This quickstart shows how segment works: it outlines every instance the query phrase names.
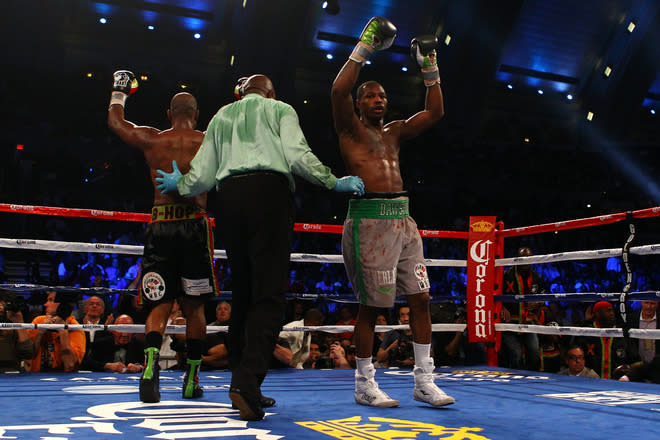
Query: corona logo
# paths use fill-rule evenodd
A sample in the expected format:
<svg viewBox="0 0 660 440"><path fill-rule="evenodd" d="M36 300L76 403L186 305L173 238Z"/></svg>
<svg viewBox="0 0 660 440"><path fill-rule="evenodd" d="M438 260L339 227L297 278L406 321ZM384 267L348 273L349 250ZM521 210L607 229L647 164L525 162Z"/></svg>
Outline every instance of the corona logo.
<svg viewBox="0 0 660 440"><path fill-rule="evenodd" d="M483 285L486 281L490 247L494 243L489 240L479 240L474 242L470 249L469 256L477 264L476 269L476 290L474 314L476 335L481 338L486 337L487 323L486 298L486 293Z"/></svg>
<svg viewBox="0 0 660 440"><path fill-rule="evenodd" d="M491 232L494 228L494 224L486 221L481 221L472 224L471 227L474 232Z"/></svg>
<svg viewBox="0 0 660 440"><path fill-rule="evenodd" d="M321 421L296 422L297 424L334 438L341 439L363 439L367 438L375 440L380 439L384 440L399 439L415 439L422 431L430 439L445 439L450 438L472 440L491 440L479 434L484 428L476 427L448 427L428 423L380 417L369 417L362 421L361 415L344 419Z"/></svg>
<svg viewBox="0 0 660 440"><path fill-rule="evenodd" d="M303 230L321 230L321 226L316 224L305 224L307 223L303 224Z"/></svg>
<svg viewBox="0 0 660 440"><path fill-rule="evenodd" d="M96 210L92 210L91 213L92 216L113 216L114 214L114 212L110 211Z"/></svg>
<svg viewBox="0 0 660 440"><path fill-rule="evenodd" d="M18 205L12 204L11 206L10 204L10 209L15 210L29 211L33 211L36 209L32 206L26 205Z"/></svg>

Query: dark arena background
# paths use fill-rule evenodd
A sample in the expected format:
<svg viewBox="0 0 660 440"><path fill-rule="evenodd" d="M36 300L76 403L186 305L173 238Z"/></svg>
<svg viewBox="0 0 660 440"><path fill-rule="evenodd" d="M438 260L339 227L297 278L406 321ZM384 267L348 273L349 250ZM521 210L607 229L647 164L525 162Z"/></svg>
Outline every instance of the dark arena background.
<svg viewBox="0 0 660 440"><path fill-rule="evenodd" d="M573 337L588 337L654 351L658 368L660 330L639 330L642 302L658 302L660 291L660 0L102 0L0 0L0 37L3 67L0 81L0 307L0 439L325 439L557 439L660 438L660 388L657 371L631 382L613 380L629 369L594 379L561 375ZM389 18L399 30L391 48L374 53L357 81L377 80L389 97L386 121L406 119L425 108L425 86L416 61L410 55L411 38L434 34L446 116L424 134L401 145L400 167L412 214L422 234L430 282L436 384L457 400L453 405L434 409L412 400L413 370L391 362L376 371L376 380L401 406L390 410L354 404L354 346L349 336L344 346L348 367L332 363L327 342L341 338L358 309L341 261L341 232L349 196L324 190L296 177L296 223L284 324L298 320L312 307L323 312L323 328L311 330L326 363L303 369L276 368L268 375L262 391L278 400L260 422L243 422L227 397L231 373L223 367L205 369L199 377L205 396L196 401L182 400L180 358L174 349L161 376L162 402L143 404L138 397L139 374L85 370L31 373L3 366L6 336L36 329L28 323L43 313L47 292L54 290L71 295L74 316L81 324L90 295L102 297L105 316L131 315L136 327L144 324L145 313L133 302L145 228L153 202L153 188L142 151L121 141L107 126L108 106L115 70L134 71L140 87L126 102L125 118L139 125L169 129L166 111L175 92L191 92L199 103L198 129L203 131L219 108L234 101L234 87L239 78L261 72L272 79L278 98L294 107L311 150L338 176L347 175L334 129L330 93L333 80L352 51L366 22L375 15ZM526 326L495 322L494 330L539 336L542 363L534 369L508 365L496 344L469 341L469 228L475 216L495 217L498 241L491 260L497 270L491 296L503 296L502 270L530 263L543 281L544 322ZM617 315L616 333L584 334L595 301L610 300ZM232 302L232 276L220 241L216 240L216 274L222 294L217 300ZM140 339L139 327L112 328L101 323L84 331L124 330ZM398 325L400 303L384 313L388 326ZM224 215L211 190L208 210L211 218ZM216 321L216 300L206 305L207 323ZM24 324L11 323L6 310L21 310ZM531 248L532 259L516 260L520 247ZM443 349L447 333L455 337L451 352ZM498 312L505 300L495 299Z"/></svg>

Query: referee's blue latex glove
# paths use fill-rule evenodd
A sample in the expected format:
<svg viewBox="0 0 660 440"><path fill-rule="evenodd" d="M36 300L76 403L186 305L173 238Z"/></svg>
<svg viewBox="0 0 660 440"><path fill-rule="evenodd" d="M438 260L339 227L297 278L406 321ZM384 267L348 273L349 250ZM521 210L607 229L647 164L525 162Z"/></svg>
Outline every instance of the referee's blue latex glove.
<svg viewBox="0 0 660 440"><path fill-rule="evenodd" d="M170 191L177 191L177 183L182 174L178 168L176 161L177 160L173 160L172 163L173 173L167 173L159 169L156 171L163 177L156 177L155 181L161 184L156 187L164 194Z"/></svg>
<svg viewBox="0 0 660 440"><path fill-rule="evenodd" d="M336 186L334 187L334 191L341 192L351 192L361 197L364 193L364 184L361 178L354 176L346 176L337 180Z"/></svg>

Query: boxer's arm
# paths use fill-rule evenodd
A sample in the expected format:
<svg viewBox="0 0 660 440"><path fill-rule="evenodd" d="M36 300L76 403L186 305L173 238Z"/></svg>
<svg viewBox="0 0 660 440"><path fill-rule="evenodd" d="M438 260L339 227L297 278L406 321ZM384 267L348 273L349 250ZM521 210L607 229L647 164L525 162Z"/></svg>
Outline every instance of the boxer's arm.
<svg viewBox="0 0 660 440"><path fill-rule="evenodd" d="M108 113L108 126L124 142L130 145L143 149L147 148L155 137L160 131L152 127L140 126L124 119L124 106L114 103L109 106ZM117 93L122 92L113 92L113 95Z"/></svg>
<svg viewBox="0 0 660 440"><path fill-rule="evenodd" d="M346 133L350 133L359 122L359 118L353 108L353 101L351 91L357 80L362 64L349 59L344 65L333 82L331 93L331 99L335 131L339 134Z"/></svg>
<svg viewBox="0 0 660 440"><path fill-rule="evenodd" d="M392 44L396 36L397 29L389 20L383 17L373 17L368 22L361 33L359 42L333 82L331 97L335 129L338 134L349 133L359 123L359 119L354 110L351 92L356 82L362 67L374 51L388 49Z"/></svg>
<svg viewBox="0 0 660 440"><path fill-rule="evenodd" d="M439 121L444 115L444 104L437 64L436 52L437 38L433 35L414 38L411 43L411 55L417 61L420 66L426 89L425 109L404 121L400 125L400 139L403 140L409 139L417 136Z"/></svg>
<svg viewBox="0 0 660 440"><path fill-rule="evenodd" d="M431 87L427 88L426 95L425 110L417 113L405 121L400 122L400 139L405 140L413 138L421 134L439 121L444 115L443 95L439 84L436 84ZM388 125L397 123L394 121Z"/></svg>
<svg viewBox="0 0 660 440"><path fill-rule="evenodd" d="M140 126L125 120L124 113L124 107L128 97L137 91L138 87L137 80L132 72L125 70L119 70L112 75L114 79L108 113L108 127L119 136L124 142L142 149L147 148L154 136L160 131L152 127Z"/></svg>

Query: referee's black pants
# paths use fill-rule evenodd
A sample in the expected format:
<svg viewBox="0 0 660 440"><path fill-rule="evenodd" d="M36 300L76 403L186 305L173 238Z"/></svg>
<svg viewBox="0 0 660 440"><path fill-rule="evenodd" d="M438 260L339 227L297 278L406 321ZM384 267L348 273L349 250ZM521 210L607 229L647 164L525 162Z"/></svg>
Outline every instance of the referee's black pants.
<svg viewBox="0 0 660 440"><path fill-rule="evenodd" d="M279 173L267 172L255 172L225 178L220 182L215 210L216 234L225 245L232 279L232 307L229 325L229 365L232 372L232 385L246 389L253 388L255 379L257 388L267 372L284 316L286 286L292 242L295 206L286 176Z"/></svg>

